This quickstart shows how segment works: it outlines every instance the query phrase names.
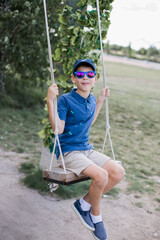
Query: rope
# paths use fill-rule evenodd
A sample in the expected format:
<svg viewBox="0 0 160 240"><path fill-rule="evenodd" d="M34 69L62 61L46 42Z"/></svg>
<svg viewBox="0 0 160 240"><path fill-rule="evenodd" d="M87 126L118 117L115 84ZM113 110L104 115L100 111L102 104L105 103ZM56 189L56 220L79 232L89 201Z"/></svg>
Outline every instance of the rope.
<svg viewBox="0 0 160 240"><path fill-rule="evenodd" d="M56 97L54 101L55 117L55 138L54 147L51 159L50 167L50 171L51 170L54 157L54 154L56 142L58 143L58 145L60 152L60 158L61 156L64 172L66 175L66 170L62 152L59 140L58 133L58 128L57 109L57 99ZM52 58L51 49L49 33L47 13L46 6L46 2L47 1L43 0L45 17L46 30L48 47L49 59L50 65L51 77L52 83L55 83L54 76ZM115 157L111 139L109 129L110 129L109 120L109 115L108 100L106 96L105 99L105 108L106 126L106 132L102 149L102 153L104 150L107 136L108 134L111 149L112 151L113 158L115 161ZM101 51L102 65L103 75L103 79L104 89L106 86L106 77L104 63L104 59L102 42L101 25L100 17L99 0L96 0L97 5L98 23L99 27L100 43ZM81 44L82 46L83 38L82 40Z"/></svg>
<svg viewBox="0 0 160 240"><path fill-rule="evenodd" d="M115 157L113 148L111 139L109 131L110 127L109 122L109 112L108 103L108 99L109 98L105 97L105 109L106 125L106 132L103 145L102 149L102 153L103 153L106 142L107 135L108 135L111 149L112 151L113 158L115 161ZM103 82L104 88L107 86L105 70L104 63L104 59L103 50L102 41L101 26L100 13L99 4L99 0L96 0L97 6L98 21L99 29L100 40L101 56L102 63L103 77Z"/></svg>
<svg viewBox="0 0 160 240"><path fill-rule="evenodd" d="M54 148L52 154L50 166L50 167L49 171L50 170L52 169L53 159L54 159L54 155L56 143L57 141L60 152L60 156L61 158L64 171L65 175L66 173L66 169L63 156L61 148L59 141L58 132L58 121L57 114L58 116L57 111L57 98L55 98L54 103L55 122L55 133L54 131L55 137ZM43 0L44 10L45 17L46 31L48 47L49 59L50 65L51 77L52 83L55 83L53 67L52 57L50 41L48 22L46 6L46 2L47 1Z"/></svg>

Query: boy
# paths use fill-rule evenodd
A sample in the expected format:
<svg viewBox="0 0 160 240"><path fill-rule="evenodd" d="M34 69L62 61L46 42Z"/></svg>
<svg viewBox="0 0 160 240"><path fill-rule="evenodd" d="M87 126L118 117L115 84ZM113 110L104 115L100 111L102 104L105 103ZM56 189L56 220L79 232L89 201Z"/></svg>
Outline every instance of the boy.
<svg viewBox="0 0 160 240"><path fill-rule="evenodd" d="M100 201L103 194L107 192L123 179L124 175L124 169L114 161L107 156L94 150L93 146L88 143L90 126L95 122L106 96L109 97L109 91L108 87L102 89L97 100L90 92L97 79L96 68L92 60L88 59L81 59L76 61L73 68L73 73L71 77L72 81L77 87L70 92L59 97L58 102L58 122L59 138L65 163L66 169L73 171L78 176L82 174L91 178L92 182L90 186L89 191L83 198L79 199L73 204L73 208L84 226L91 230L95 239L102 240L107 240L107 234L102 219L100 209ZM52 128L55 130L54 109L53 101L58 94L59 94L57 84L52 84L48 90L47 101L49 116ZM58 148L57 149L57 155L59 164L62 165Z"/></svg>

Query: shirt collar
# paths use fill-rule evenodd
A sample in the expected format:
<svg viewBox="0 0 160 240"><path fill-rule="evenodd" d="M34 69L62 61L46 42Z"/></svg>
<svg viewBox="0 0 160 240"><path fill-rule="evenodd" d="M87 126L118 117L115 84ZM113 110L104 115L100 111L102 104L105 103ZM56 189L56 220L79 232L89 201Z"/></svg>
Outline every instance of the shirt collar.
<svg viewBox="0 0 160 240"><path fill-rule="evenodd" d="M71 92L71 94L78 102L82 103L87 102L91 103L91 94L89 94L88 98L85 98L80 95L76 92L77 88L73 88Z"/></svg>

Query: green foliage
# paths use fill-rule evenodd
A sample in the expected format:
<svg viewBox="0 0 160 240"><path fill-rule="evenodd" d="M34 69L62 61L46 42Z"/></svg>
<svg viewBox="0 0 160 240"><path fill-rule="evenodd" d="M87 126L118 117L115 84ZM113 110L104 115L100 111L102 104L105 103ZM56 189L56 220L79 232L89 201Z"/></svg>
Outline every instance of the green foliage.
<svg viewBox="0 0 160 240"><path fill-rule="evenodd" d="M24 93L26 88L35 88L40 87L42 88L45 83L47 78L49 78L48 65L48 51L47 46L45 24L43 4L43 0L36 0L26 1L14 0L8 1L2 0L0 4L0 12L1 16L0 29L0 67L1 65L0 74L0 89L3 93L2 98L6 95L12 96L17 94L17 88L20 89L21 88ZM57 21L58 15L58 10L61 9L61 1L55 0L53 1L48 1L47 12L48 10L48 17L49 25L51 26L50 31L50 36L52 44L52 49L55 50L58 39L56 35L59 25ZM18 98L17 101L21 101Z"/></svg>
<svg viewBox="0 0 160 240"><path fill-rule="evenodd" d="M13 90L8 90L8 94L4 94L0 92L0 105L2 106L13 107L22 109L24 106L27 107L32 107L44 104L44 102L43 100L46 95L47 89L45 89L45 90L40 87L33 88L27 87L24 86L23 88L19 85L11 89Z"/></svg>
<svg viewBox="0 0 160 240"><path fill-rule="evenodd" d="M56 69L55 76L57 80L57 85L66 92L70 90L72 86L70 79L72 73L73 67L74 62L79 59L86 58L91 58L97 66L101 54L95 50L100 50L100 41L97 16L96 1L90 0L79 0L76 8L71 6L73 5L69 5L69 1L67 1L68 5L64 4L61 11L59 12L58 23L59 21L58 36L59 41L53 55L55 65ZM100 9L101 21L102 35L103 39L105 38L110 24L110 19L109 19L112 8L111 4L114 0L100 0ZM43 136L45 146L51 147L51 130L49 130L48 120L44 120L44 128L39 135Z"/></svg>
<svg viewBox="0 0 160 240"><path fill-rule="evenodd" d="M59 18L58 20L60 24L58 31L58 37L59 41L56 49L53 56L55 62L56 62L62 66L56 73L58 79L57 84L61 87L65 85L65 91L69 90L72 86L70 84L66 85L66 83L70 83L70 77L72 73L73 63L77 60L83 58L91 58L97 65L100 55L92 51L100 49L99 33L98 26L96 6L96 1L86 0L81 0L77 5L77 9L73 9L72 6L64 4L62 10L59 14ZM110 18L110 12L112 8L111 3L114 2L109 0L103 1L101 0L100 3L101 20L102 34L103 38L106 38L107 31L110 24L109 16Z"/></svg>
<svg viewBox="0 0 160 240"><path fill-rule="evenodd" d="M39 133L40 138L44 139L43 140L43 143L45 147L49 147L51 152L53 151L54 144L53 142L54 134L50 124L49 118L47 116L42 120L43 128Z"/></svg>
<svg viewBox="0 0 160 240"><path fill-rule="evenodd" d="M147 50L144 48L142 48L140 49L136 52L142 55L146 55L147 54Z"/></svg>

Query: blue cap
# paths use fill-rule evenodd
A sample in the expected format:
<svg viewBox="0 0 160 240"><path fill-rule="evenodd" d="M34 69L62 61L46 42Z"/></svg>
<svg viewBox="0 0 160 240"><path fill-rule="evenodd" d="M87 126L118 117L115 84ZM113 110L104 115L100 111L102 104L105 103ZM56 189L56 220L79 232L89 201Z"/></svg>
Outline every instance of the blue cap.
<svg viewBox="0 0 160 240"><path fill-rule="evenodd" d="M83 63L87 63L92 67L95 72L96 70L96 68L92 60L90 59L80 59L76 61L73 68L73 73L74 73L76 68L77 68L79 64Z"/></svg>

